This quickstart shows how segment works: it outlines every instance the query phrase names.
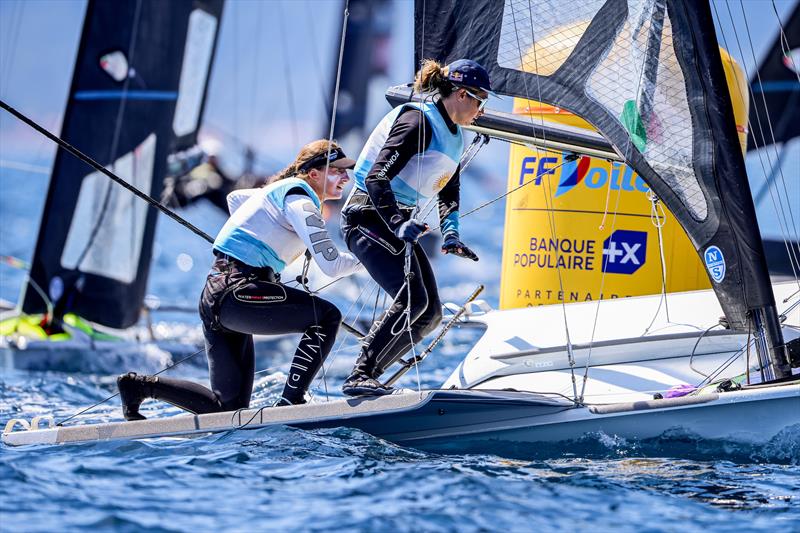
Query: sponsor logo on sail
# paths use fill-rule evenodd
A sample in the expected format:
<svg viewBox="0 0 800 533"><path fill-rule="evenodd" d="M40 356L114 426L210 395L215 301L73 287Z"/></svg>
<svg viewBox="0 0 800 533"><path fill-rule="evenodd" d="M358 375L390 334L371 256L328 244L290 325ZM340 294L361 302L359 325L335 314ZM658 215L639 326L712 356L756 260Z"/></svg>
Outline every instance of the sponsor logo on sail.
<svg viewBox="0 0 800 533"><path fill-rule="evenodd" d="M714 282L719 283L723 281L726 273L726 265L723 253L717 246L711 246L704 251L704 261L711 277Z"/></svg>
<svg viewBox="0 0 800 533"><path fill-rule="evenodd" d="M616 230L603 243L602 272L618 274L632 274L644 265L646 258L647 233L642 231Z"/></svg>
<svg viewBox="0 0 800 533"><path fill-rule="evenodd" d="M522 159L518 182L520 186L533 181L533 185L538 186L544 181L549 184L551 180L545 176L556 175L557 169L560 174L560 179L556 188L555 197L559 197L577 188L594 189L609 188L613 191L633 192L631 191L648 192L650 187L631 168L620 163L613 163L609 169L602 166L592 166L592 158L585 156L573 161L566 161L557 157L543 157L529 156Z"/></svg>

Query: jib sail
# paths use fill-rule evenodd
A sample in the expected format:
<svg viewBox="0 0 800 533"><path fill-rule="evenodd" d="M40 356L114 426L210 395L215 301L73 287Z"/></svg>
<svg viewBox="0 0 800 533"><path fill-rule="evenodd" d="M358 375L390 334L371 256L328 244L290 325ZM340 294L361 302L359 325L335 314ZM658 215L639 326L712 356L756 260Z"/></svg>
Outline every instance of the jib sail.
<svg viewBox="0 0 800 533"><path fill-rule="evenodd" d="M154 197L160 196L168 154L195 142L201 116L224 0L134 0L113 2L89 0L61 134L62 138L104 165L137 188ZM57 312L73 312L89 320L111 327L122 328L136 324L145 294L157 214L155 210L60 148L54 163L30 275L33 282L47 291ZM47 306L42 297L28 285L21 308L27 313L44 312Z"/></svg>

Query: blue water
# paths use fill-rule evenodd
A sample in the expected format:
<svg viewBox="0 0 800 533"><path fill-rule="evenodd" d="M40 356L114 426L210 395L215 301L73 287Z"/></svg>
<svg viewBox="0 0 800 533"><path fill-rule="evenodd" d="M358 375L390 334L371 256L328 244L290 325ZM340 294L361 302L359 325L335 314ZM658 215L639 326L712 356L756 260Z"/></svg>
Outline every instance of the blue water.
<svg viewBox="0 0 800 533"><path fill-rule="evenodd" d="M236 431L204 437L25 448L0 447L0 522L3 531L134 531L381 530L414 531L537 530L550 531L588 527L601 531L695 531L720 528L773 531L800 531L800 428L791 429L763 447L731 446L675 433L645 442L628 441L609 435L586 435L581 441L513 450L495 450L494 454L444 455L400 447L352 429L306 431L278 426L255 431ZM92 404L104 402L71 423L121 420L116 398L104 401L116 391L112 374L4 371L0 376L0 421L52 412L59 421ZM167 303L194 306L208 263L208 245L169 221L160 220L150 291ZM497 280L503 201L463 222L465 238L483 258L478 264L445 257L434 263L445 300L461 301L479 281ZM31 177L23 191L8 186L15 177L4 169L0 199L0 251L30 260L46 179ZM268 404L279 394L292 349L292 338L261 344L253 405ZM480 332L466 328L453 330L420 370L420 385L435 387L447 377ZM331 359L326 381L316 381L313 391L317 400L338 396L339 385L352 364L357 346L344 336ZM362 315L369 317L375 298L364 281L337 283L328 294L346 311L354 297L367 304ZM15 301L24 274L0 265L0 296ZM225 220L207 207L199 206L182 213L210 233ZM170 374L204 381L206 377L201 361L176 367ZM197 326L197 316L176 314L161 318L167 331L171 325ZM151 401L142 411L150 417L176 414L178 409ZM466 188L464 205L472 208L486 192ZM485 297L496 306L497 283L489 283ZM417 376L411 371L401 385L416 389Z"/></svg>

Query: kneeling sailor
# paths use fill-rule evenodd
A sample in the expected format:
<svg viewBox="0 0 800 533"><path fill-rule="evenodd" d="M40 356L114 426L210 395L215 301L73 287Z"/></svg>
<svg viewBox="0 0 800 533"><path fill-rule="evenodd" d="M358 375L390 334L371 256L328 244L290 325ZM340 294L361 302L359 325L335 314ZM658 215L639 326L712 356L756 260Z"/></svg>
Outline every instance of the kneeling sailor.
<svg viewBox="0 0 800 533"><path fill-rule="evenodd" d="M248 407L253 388L255 357L252 334L303 333L278 405L305 404L305 394L332 347L342 319L340 311L331 302L280 282L280 273L286 265L307 251L326 275L333 277L349 275L362 268L353 254L339 251L330 238L320 211L323 201L342 198L343 186L350 180L346 169L352 169L356 161L348 158L336 143L318 140L304 146L293 163L273 178L272 182L263 188L233 191L228 197L230 217L215 240L213 248L215 260L201 296L199 307L207 352L211 389L189 381L130 373L121 375L117 380L124 416L128 421L144 419L139 412L140 403L147 398L162 400L196 414L234 410Z"/></svg>

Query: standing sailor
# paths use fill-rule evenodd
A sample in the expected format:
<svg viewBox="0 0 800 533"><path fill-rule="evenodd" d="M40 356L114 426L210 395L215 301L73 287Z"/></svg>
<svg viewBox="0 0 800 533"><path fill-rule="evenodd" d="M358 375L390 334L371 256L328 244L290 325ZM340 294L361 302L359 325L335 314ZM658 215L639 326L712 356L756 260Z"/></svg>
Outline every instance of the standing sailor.
<svg viewBox="0 0 800 533"><path fill-rule="evenodd" d="M425 336L433 331L441 321L441 305L434 275L428 258L417 240L428 228L421 221L410 217L416 207L436 195L444 240L442 251L477 261L478 257L459 239L459 162L463 149L461 126L470 124L481 115L491 89L488 73L482 66L472 60L458 60L444 67L432 60L426 60L415 78L415 91L435 93L433 102L404 104L387 114L372 133L361 153L355 168L355 185L344 209L342 226L348 247L361 261L369 273L386 292L394 297L393 303L375 323L366 337L355 367L343 386L343 393L350 395L391 393L377 379L385 370ZM412 247L409 277L405 271L405 247Z"/></svg>
<svg viewBox="0 0 800 533"><path fill-rule="evenodd" d="M348 158L337 144L320 139L305 145L292 163L263 188L233 191L228 197L230 216L215 240L213 250L216 257L202 294L199 306L207 351L211 389L189 381L130 373L121 375L117 381L126 420L144 419L138 408L146 397L162 400L197 414L248 408L252 391L255 362L252 334L302 333L281 398L276 405L305 404L305 393L332 347L341 321L341 313L331 302L280 283L280 272L303 253L312 256L323 272L332 277L350 275L361 268L353 254L338 251L327 231L320 210L323 201L342 198L343 187L349 180L347 169L353 168L355 161Z"/></svg>

